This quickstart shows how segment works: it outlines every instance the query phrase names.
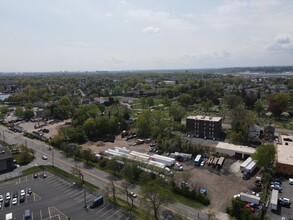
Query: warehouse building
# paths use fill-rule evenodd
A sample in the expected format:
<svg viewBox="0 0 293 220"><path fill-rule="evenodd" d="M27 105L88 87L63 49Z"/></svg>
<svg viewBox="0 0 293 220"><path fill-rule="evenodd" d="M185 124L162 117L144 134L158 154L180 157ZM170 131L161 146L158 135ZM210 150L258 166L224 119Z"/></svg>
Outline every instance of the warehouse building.
<svg viewBox="0 0 293 220"><path fill-rule="evenodd" d="M220 154L225 155L236 158L237 159L244 160L246 159L255 152L255 149L251 147L245 146L237 145L221 142L219 142L216 146L216 152Z"/></svg>
<svg viewBox="0 0 293 220"><path fill-rule="evenodd" d="M277 145L276 168L276 172L280 174L289 175L293 175L293 135L280 135L279 142L281 143Z"/></svg>
<svg viewBox="0 0 293 220"><path fill-rule="evenodd" d="M0 173L3 173L11 171L14 169L14 165L12 155L10 150L6 147L4 147L0 146Z"/></svg>
<svg viewBox="0 0 293 220"><path fill-rule="evenodd" d="M186 119L186 129L187 133L194 136L194 137L217 140L220 139L222 131L222 119L221 117L203 116L197 115L199 116L188 116Z"/></svg>

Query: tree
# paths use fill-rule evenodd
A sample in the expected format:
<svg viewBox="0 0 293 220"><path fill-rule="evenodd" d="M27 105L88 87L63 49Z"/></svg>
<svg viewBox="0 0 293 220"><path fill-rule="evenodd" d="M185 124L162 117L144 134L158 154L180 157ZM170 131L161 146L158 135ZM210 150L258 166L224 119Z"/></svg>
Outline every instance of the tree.
<svg viewBox="0 0 293 220"><path fill-rule="evenodd" d="M271 144L267 145L263 145L257 148L254 154L252 154L252 158L256 161L258 167L260 167L267 171L271 169L274 163L275 154L276 154L275 146Z"/></svg>
<svg viewBox="0 0 293 220"><path fill-rule="evenodd" d="M2 106L1 108L0 106L0 112L3 114L7 114L9 110L10 109L6 106Z"/></svg>
<svg viewBox="0 0 293 220"><path fill-rule="evenodd" d="M144 203L146 206L147 207L153 210L155 220L159 220L159 210L161 206L166 204L170 202L170 201L167 190L166 188L160 187L165 185L166 184L162 182L163 180L158 179L156 180L151 182L142 187L142 191Z"/></svg>
<svg viewBox="0 0 293 220"><path fill-rule="evenodd" d="M255 105L254 105L256 112L257 110L258 115L262 115L260 114L264 111L264 107L262 102L259 98L255 103Z"/></svg>
<svg viewBox="0 0 293 220"><path fill-rule="evenodd" d="M247 140L250 127L253 123L253 119L250 114L249 111L241 107L237 107L233 109L232 109L230 113L232 121L231 123L233 132L234 131L238 135L236 136L240 138L240 142L244 142Z"/></svg>
<svg viewBox="0 0 293 220"><path fill-rule="evenodd" d="M91 149L87 148L85 149L83 149L82 154L83 159L87 160L86 161L87 166L88 165L90 160L94 159L93 158L93 154Z"/></svg>
<svg viewBox="0 0 293 220"><path fill-rule="evenodd" d="M173 119L175 121L181 123L182 118L184 117L186 113L185 109L180 106L181 105L176 104L171 106L170 106L169 110L169 114Z"/></svg>
<svg viewBox="0 0 293 220"><path fill-rule="evenodd" d="M178 102L184 106L187 106L193 104L192 96L189 94L182 94L178 96Z"/></svg>
<svg viewBox="0 0 293 220"><path fill-rule="evenodd" d="M288 93L276 93L269 101L269 103L268 110L273 113L276 117L279 117L286 108L288 105L292 100L292 98L290 94Z"/></svg>
<svg viewBox="0 0 293 220"><path fill-rule="evenodd" d="M24 112L23 117L25 120L29 120L34 117L34 111L30 109L26 109Z"/></svg>
<svg viewBox="0 0 293 220"><path fill-rule="evenodd" d="M208 112L213 105L213 102L210 100L207 101L202 103L202 107L203 107L205 112Z"/></svg>
<svg viewBox="0 0 293 220"><path fill-rule="evenodd" d="M227 105L229 109L233 109L243 104L243 101L241 97L234 95L227 95L224 97L224 101Z"/></svg>
<svg viewBox="0 0 293 220"><path fill-rule="evenodd" d="M24 110L23 107L17 106L15 110L14 115L17 117L23 118L24 114Z"/></svg>

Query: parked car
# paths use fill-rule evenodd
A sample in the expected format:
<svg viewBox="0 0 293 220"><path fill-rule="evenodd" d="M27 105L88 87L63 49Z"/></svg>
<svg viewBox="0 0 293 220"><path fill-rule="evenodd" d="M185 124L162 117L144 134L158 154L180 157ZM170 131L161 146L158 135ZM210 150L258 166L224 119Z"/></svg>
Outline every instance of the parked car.
<svg viewBox="0 0 293 220"><path fill-rule="evenodd" d="M137 198L137 196L134 192L130 192L129 195L134 198Z"/></svg>
<svg viewBox="0 0 293 220"><path fill-rule="evenodd" d="M18 204L17 203L17 198L13 198L12 203L14 205Z"/></svg>
<svg viewBox="0 0 293 220"><path fill-rule="evenodd" d="M274 189L279 191L280 193L282 191L282 187L279 185L271 185L271 190Z"/></svg>
<svg viewBox="0 0 293 220"><path fill-rule="evenodd" d="M23 188L20 192L21 197L22 196L25 196L25 190Z"/></svg>
<svg viewBox="0 0 293 220"><path fill-rule="evenodd" d="M14 192L13 194L13 198L18 198L18 192Z"/></svg>
<svg viewBox="0 0 293 220"><path fill-rule="evenodd" d="M293 178L289 178L289 184L292 185L293 185Z"/></svg>
<svg viewBox="0 0 293 220"><path fill-rule="evenodd" d="M286 198L279 198L279 203L281 206L290 207L291 204L290 199Z"/></svg>
<svg viewBox="0 0 293 220"><path fill-rule="evenodd" d="M3 202L3 195L1 193L0 198L0 202Z"/></svg>
<svg viewBox="0 0 293 220"><path fill-rule="evenodd" d="M23 203L25 200L25 196L23 195L21 195L19 201L21 203Z"/></svg>
<svg viewBox="0 0 293 220"><path fill-rule="evenodd" d="M42 158L43 160L47 160L49 158L47 156L43 155Z"/></svg>
<svg viewBox="0 0 293 220"><path fill-rule="evenodd" d="M32 194L32 189L30 188L27 189L27 194L30 194L28 195Z"/></svg>
<svg viewBox="0 0 293 220"><path fill-rule="evenodd" d="M35 178L38 178L38 173L36 173L32 176Z"/></svg>
<svg viewBox="0 0 293 220"><path fill-rule="evenodd" d="M5 202L4 206L6 207L10 206L10 199L6 199Z"/></svg>
<svg viewBox="0 0 293 220"><path fill-rule="evenodd" d="M10 200L11 196L10 192L7 192L6 195L6 200Z"/></svg>

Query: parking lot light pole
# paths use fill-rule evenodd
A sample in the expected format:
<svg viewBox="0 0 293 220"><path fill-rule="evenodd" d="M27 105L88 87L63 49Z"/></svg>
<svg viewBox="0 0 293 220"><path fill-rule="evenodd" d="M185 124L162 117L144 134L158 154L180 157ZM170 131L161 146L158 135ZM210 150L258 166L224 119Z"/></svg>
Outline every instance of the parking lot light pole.
<svg viewBox="0 0 293 220"><path fill-rule="evenodd" d="M52 164L54 168L54 149L52 147Z"/></svg>

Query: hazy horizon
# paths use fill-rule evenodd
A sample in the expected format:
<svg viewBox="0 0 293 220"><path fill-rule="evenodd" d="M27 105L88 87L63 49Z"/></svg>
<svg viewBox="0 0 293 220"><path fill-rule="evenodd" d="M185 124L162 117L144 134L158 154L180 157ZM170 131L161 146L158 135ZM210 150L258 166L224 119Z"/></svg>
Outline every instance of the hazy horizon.
<svg viewBox="0 0 293 220"><path fill-rule="evenodd" d="M0 72L49 72L70 71L74 72L85 71L113 71L187 69L217 69L235 67L292 66L293 57L293 45L292 41L293 31L291 23L293 19L293 1L287 0L231 0L183 1L177 0L162 1L106 0L97 1L89 0L68 0L64 1L48 0L41 1L31 0L24 1L14 0L2 0L0 4L0 26L1 30L0 41Z"/></svg>

